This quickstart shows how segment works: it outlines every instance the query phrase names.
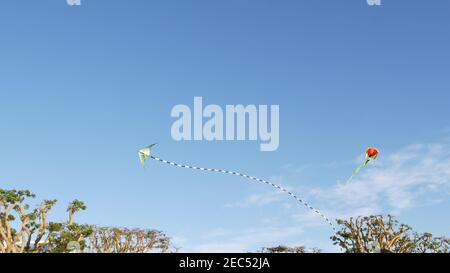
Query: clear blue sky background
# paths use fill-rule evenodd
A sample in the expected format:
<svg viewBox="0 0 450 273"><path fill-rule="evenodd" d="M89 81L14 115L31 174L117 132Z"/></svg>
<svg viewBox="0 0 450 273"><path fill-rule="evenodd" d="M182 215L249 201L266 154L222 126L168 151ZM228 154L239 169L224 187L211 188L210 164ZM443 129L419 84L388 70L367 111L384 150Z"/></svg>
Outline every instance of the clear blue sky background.
<svg viewBox="0 0 450 273"><path fill-rule="evenodd" d="M81 7L69 7L64 0L40 1L9 1L0 4L0 186L6 188L28 188L42 198L59 198L60 204L52 213L52 218L63 219L66 204L75 197L84 200L90 208L78 216L78 221L103 225L157 228L167 231L186 251L221 250L215 246L243 236L249 244L230 246L230 250L245 251L272 244L305 244L331 250L330 231L326 225L306 226L291 217L295 211L284 208L287 203L295 205L288 197L266 204L239 206L229 205L245 201L249 196L270 194L271 189L236 178L175 169L152 162L143 171L138 162L136 149L154 142L160 142L155 154L171 160L240 171L264 178L272 178L304 195L311 188L329 189L354 171L356 160L368 145L376 145L387 155L394 154L408 145L446 142L449 134L450 70L450 2L445 0L424 1L384 0L381 7L369 7L364 0L320 1L217 0L211 1L129 1L83 0ZM193 96L203 96L205 104L280 104L280 147L277 152L261 153L257 142L176 142L170 136L171 123L170 111L175 104L193 104ZM438 202L425 205L417 204L399 212L397 217L420 230L448 236L450 202L447 195ZM333 214L329 203L311 196L311 203ZM280 238L270 235L291 226L292 236ZM382 212L389 212L391 207L380 204ZM303 212L304 207L296 207L297 212ZM449 184L445 179L442 187L447 188ZM255 239L251 234L264 234Z"/></svg>

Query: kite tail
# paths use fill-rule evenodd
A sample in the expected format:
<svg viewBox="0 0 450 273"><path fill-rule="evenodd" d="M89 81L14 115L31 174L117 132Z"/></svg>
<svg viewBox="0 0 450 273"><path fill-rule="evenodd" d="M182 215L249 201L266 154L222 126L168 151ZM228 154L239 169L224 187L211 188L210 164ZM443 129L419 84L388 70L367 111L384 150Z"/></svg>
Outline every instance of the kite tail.
<svg viewBox="0 0 450 273"><path fill-rule="evenodd" d="M346 185L350 184L353 179L355 175L356 174L352 174L348 180L346 181L345 185Z"/></svg>
<svg viewBox="0 0 450 273"><path fill-rule="evenodd" d="M313 207L308 203L290 191L278 185L268 181L251 176L237 172L227 171L225 170L208 168L198 167L180 164L162 159L158 158L159 157L150 156L151 159L177 167L182 168L198 170L204 171L221 173L233 175L246 178L252 180L269 185L281 191L286 193L313 212L318 215L325 220L332 229L335 234L337 234L337 229L329 219L322 213L318 210Z"/></svg>
<svg viewBox="0 0 450 273"><path fill-rule="evenodd" d="M345 185L349 184L353 179L355 175L357 175L363 168L367 166L370 161L370 159L366 159L366 161L357 168L350 178L346 181Z"/></svg>

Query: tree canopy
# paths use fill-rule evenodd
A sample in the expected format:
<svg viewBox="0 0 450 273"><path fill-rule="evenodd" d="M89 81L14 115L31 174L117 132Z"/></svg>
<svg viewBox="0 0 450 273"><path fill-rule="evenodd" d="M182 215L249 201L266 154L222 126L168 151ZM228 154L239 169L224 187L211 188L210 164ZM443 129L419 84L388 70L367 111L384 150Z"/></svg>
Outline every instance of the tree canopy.
<svg viewBox="0 0 450 273"><path fill-rule="evenodd" d="M337 223L341 228L335 236L331 237L334 243L348 253L372 253L376 252L393 253L450 253L450 239L443 237L434 237L430 232L420 233L415 231L408 225L399 223L392 215L383 216L379 215L372 216L352 218L348 220L338 220Z"/></svg>
<svg viewBox="0 0 450 273"><path fill-rule="evenodd" d="M76 199L69 204L67 211L69 215L67 222L53 222L48 220L48 214L56 203L56 199L42 201L40 205L31 210L27 200L37 197L28 190L8 190L0 189L0 253L22 253L26 252L37 253L93 252L98 253L119 253L170 252L174 249L169 238L161 231L149 229L132 229L113 227L99 227L87 224L79 224L74 221L74 217L77 212L88 209L84 202Z"/></svg>
<svg viewBox="0 0 450 273"><path fill-rule="evenodd" d="M48 215L56 203L56 199L43 200L37 207L31 208L27 201L37 196L28 190L8 190L0 189L0 253L49 253L83 252L104 253L128 253L173 252L179 250L172 245L170 238L162 231L151 229L147 229L115 227L100 227L93 225L75 223L74 218L77 213L87 209L86 203L76 199L67 206L68 220L64 222L53 222L48 220ZM408 225L399 223L392 215L374 215L370 216L363 216L346 220L337 220L339 230L331 239L343 252L350 253L450 253L450 239L443 237L434 237L430 232L420 233L414 230ZM303 246L292 247L280 245L275 247L268 247L260 249L260 253L321 253L320 249L315 248L309 249Z"/></svg>

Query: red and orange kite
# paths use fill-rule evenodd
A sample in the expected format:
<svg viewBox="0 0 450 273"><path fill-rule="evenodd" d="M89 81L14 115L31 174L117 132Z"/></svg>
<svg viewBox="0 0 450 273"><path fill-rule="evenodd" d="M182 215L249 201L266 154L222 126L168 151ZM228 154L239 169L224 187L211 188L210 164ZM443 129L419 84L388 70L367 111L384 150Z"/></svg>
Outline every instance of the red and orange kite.
<svg viewBox="0 0 450 273"><path fill-rule="evenodd" d="M355 171L351 177L347 180L346 184L350 183L354 176L356 175L372 161L376 160L379 154L379 150L375 148L371 147L366 150L366 152L365 159L362 165L359 166Z"/></svg>

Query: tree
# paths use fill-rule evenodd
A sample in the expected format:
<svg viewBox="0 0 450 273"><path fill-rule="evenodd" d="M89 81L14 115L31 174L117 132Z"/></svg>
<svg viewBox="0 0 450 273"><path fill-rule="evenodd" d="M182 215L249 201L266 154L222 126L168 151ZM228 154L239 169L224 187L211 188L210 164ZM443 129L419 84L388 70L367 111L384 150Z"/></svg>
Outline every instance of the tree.
<svg viewBox="0 0 450 273"><path fill-rule="evenodd" d="M42 238L43 238L47 231L47 215L48 213L56 203L58 201L55 199L53 200L44 200L41 205L33 214L33 215L37 215L39 221L38 225L35 221L36 216L32 218L32 222L31 223L30 222L31 232L27 233L28 239L27 238L26 249L27 251L31 250L31 244L32 236L36 230L38 233L34 241L34 246L38 246L41 242ZM47 239L44 241L48 241L48 237Z"/></svg>
<svg viewBox="0 0 450 273"><path fill-rule="evenodd" d="M73 223L73 218L75 213L81 210L85 211L87 207L86 206L83 202L77 199L76 199L70 203L67 210L69 213L69 218L68 225L72 225Z"/></svg>
<svg viewBox="0 0 450 273"><path fill-rule="evenodd" d="M158 251L164 253L168 252L171 246L170 239L163 232L155 230L134 229L111 227L100 227L95 229L90 238L90 244L91 252L98 253L148 253Z"/></svg>
<svg viewBox="0 0 450 273"><path fill-rule="evenodd" d="M313 248L308 250L307 248L303 246L293 247L283 246L282 245L275 247L263 248L258 252L263 253L321 253L321 250L317 248Z"/></svg>
<svg viewBox="0 0 450 273"><path fill-rule="evenodd" d="M79 251L84 251L88 243L89 236L94 232L94 227L91 225L80 225L75 223L69 224L54 223L50 223L48 243L44 245L40 252L44 252L61 253L68 252L68 245L75 243L79 246Z"/></svg>
<svg viewBox="0 0 450 273"><path fill-rule="evenodd" d="M6 190L0 189L0 253L15 253L32 252L36 253L49 252L55 253L72 252L125 252L129 253L156 252L169 252L172 247L169 238L163 232L155 230L96 227L92 225L74 223L75 213L88 208L83 202L77 199L70 203L67 210L69 214L68 222L48 222L48 214L58 200L44 200L38 207L31 211L26 199L36 198L34 194L27 190Z"/></svg>
<svg viewBox="0 0 450 273"><path fill-rule="evenodd" d="M31 241L33 234L37 231L41 232L46 226L45 222L46 216L53 203L52 201L44 201L41 206L41 207L31 212L27 212L29 205L25 203L25 198L33 198L36 196L29 191L7 190L0 189L0 252L14 253L23 252L30 248ZM35 241L39 242L42 236L37 236ZM12 224L18 220L16 225ZM39 222L35 221L39 218Z"/></svg>
<svg viewBox="0 0 450 273"><path fill-rule="evenodd" d="M81 244L81 246L85 245L84 239L92 233L92 227L88 225L79 225L73 223L73 216L77 211L86 209L84 203L78 200L71 202L69 206L69 220L68 224L48 222L48 214L57 201L56 199L52 200L44 200L38 207L29 212L30 207L27 203L27 199L34 198L36 195L27 190L6 190L0 189L0 252L7 253L38 252L63 252L67 244L71 241L75 241Z"/></svg>
<svg viewBox="0 0 450 273"><path fill-rule="evenodd" d="M450 239L442 237L434 237L429 233L420 233L413 231L411 227L404 224L400 224L393 216L389 215L385 218L382 216L374 216L351 218L348 220L338 220L337 223L342 227L335 236L331 237L335 245L340 246L346 253L371 253L375 252L394 253L450 253Z"/></svg>

